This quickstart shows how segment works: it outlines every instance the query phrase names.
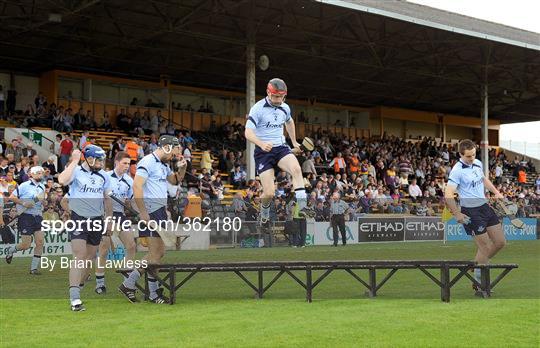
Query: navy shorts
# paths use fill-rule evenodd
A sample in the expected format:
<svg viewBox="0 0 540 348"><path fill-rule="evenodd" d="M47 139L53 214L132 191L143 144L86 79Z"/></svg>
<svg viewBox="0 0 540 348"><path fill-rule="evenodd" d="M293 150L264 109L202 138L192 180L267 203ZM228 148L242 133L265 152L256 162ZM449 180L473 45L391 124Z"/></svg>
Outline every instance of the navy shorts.
<svg viewBox="0 0 540 348"><path fill-rule="evenodd" d="M499 224L500 222L499 218L493 210L487 203L483 205L478 207L470 208L465 207L461 207L461 212L466 215L470 217L471 221L469 224L464 225L464 228L467 234L472 236L476 235L480 235L486 233L487 227L493 226Z"/></svg>
<svg viewBox="0 0 540 348"><path fill-rule="evenodd" d="M104 227L104 222L101 223L101 229L98 229L93 226L92 223L88 224L87 225L86 220L100 220L104 221L102 217L94 217L90 218L81 216L72 211L71 214L71 219L77 224L79 223L76 221L86 221L81 224L81 229L77 228L74 230L69 232L69 241L76 239L80 239L85 240L88 245L97 246L99 245L102 239Z"/></svg>
<svg viewBox="0 0 540 348"><path fill-rule="evenodd" d="M124 213L118 212L113 212L114 224L115 229L118 225L119 226L121 231L131 231L130 226L132 226L132 224L125 224L129 227L125 228L122 226L124 222L124 221L128 221L130 220L126 217Z"/></svg>
<svg viewBox="0 0 540 348"><path fill-rule="evenodd" d="M292 153L290 147L286 145L274 146L270 152L265 152L258 146L255 147L254 154L257 175L269 169L275 168L280 160L286 156Z"/></svg>
<svg viewBox="0 0 540 348"><path fill-rule="evenodd" d="M140 229L139 232L139 237L156 237L160 238L159 233L155 229L159 226L162 221L167 221L168 219L167 213L165 207L162 207L157 210L149 214L151 222L155 220L156 224L152 223L151 226L151 230L146 227Z"/></svg>
<svg viewBox="0 0 540 348"><path fill-rule="evenodd" d="M41 231L41 223L43 219L42 216L37 215L25 214L24 213L19 216L18 220L18 224L17 226L19 231L21 235L33 235L37 231Z"/></svg>

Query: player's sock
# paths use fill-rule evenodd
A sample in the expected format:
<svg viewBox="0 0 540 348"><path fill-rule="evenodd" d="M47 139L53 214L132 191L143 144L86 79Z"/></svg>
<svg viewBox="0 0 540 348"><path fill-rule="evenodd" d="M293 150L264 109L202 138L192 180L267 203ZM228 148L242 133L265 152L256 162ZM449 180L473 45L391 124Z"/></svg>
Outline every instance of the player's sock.
<svg viewBox="0 0 540 348"><path fill-rule="evenodd" d="M479 283L481 280L481 269L479 268L475 268L474 271L474 277Z"/></svg>
<svg viewBox="0 0 540 348"><path fill-rule="evenodd" d="M139 279L141 275L138 270L134 269L124 281L123 284L124 286L130 289L136 289L136 283Z"/></svg>
<svg viewBox="0 0 540 348"><path fill-rule="evenodd" d="M96 281L96 288L104 287L105 285L105 274L103 273L97 273L96 271L95 275Z"/></svg>
<svg viewBox="0 0 540 348"><path fill-rule="evenodd" d="M39 267L41 258L41 255L34 255L32 259L31 266L31 271L35 270Z"/></svg>
<svg viewBox="0 0 540 348"><path fill-rule="evenodd" d="M297 200L297 203L299 207L299 211L300 210L304 209L307 205L307 196L306 192L304 188L298 188L296 189L295 190L295 196Z"/></svg>
<svg viewBox="0 0 540 348"><path fill-rule="evenodd" d="M153 277L149 275L148 278L148 288L150 293L149 298L152 300L156 298L158 296L156 292L159 287L159 284L157 280Z"/></svg>
<svg viewBox="0 0 540 348"><path fill-rule="evenodd" d="M80 288L77 286L70 286L69 289L70 300L72 301L78 299L80 299Z"/></svg>
<svg viewBox="0 0 540 348"><path fill-rule="evenodd" d="M7 250L6 254L11 255L13 255L18 251L17 246L16 244L15 246L11 247Z"/></svg>
<svg viewBox="0 0 540 348"><path fill-rule="evenodd" d="M266 198L262 200L261 201L261 208L260 213L262 221L263 220L268 220L270 216L270 212L271 198Z"/></svg>

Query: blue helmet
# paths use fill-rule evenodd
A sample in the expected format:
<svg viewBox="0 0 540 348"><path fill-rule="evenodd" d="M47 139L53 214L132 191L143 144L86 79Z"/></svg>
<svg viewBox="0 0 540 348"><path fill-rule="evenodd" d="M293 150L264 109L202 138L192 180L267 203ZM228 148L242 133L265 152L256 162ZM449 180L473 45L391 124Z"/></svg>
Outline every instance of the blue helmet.
<svg viewBox="0 0 540 348"><path fill-rule="evenodd" d="M96 145L89 145L84 148L84 157L86 158L93 157L91 158L101 159L101 160L105 159L106 155L105 151L100 147Z"/></svg>

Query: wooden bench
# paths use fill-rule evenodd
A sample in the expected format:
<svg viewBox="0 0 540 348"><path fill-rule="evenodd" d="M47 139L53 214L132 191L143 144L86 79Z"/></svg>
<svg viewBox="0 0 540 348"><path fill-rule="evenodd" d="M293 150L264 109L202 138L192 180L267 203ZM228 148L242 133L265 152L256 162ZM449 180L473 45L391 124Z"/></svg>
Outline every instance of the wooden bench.
<svg viewBox="0 0 540 348"><path fill-rule="evenodd" d="M384 284L399 270L417 269L423 273L439 287L441 301L450 302L450 289L464 276L470 279L479 289L480 295L484 298L490 298L492 289L512 270L518 268L518 264L502 264L480 265L470 261L434 260L400 260L390 261L386 260L362 261L275 261L261 262L257 261L217 263L187 263L152 265L148 265L148 270L145 274L144 285L136 284L137 288L143 292L147 298L149 294L147 277L149 272L158 280L161 285L169 291L170 299L170 304L175 304L177 291L198 273L227 272L232 272L242 279L255 293L256 297L260 299L282 275L286 274L306 290L306 301L312 302L313 290L333 271L342 270L349 274L368 290L366 294L370 297L375 297ZM468 271L478 267L481 271L481 278L478 282ZM246 278L243 272L256 272L257 276L256 284ZM264 272L277 272L269 282L264 283ZM491 275L491 269L501 269L503 270L492 282ZM363 279L355 270L368 270L368 280ZM390 270L379 282L377 275L377 270ZM292 271L305 272L305 281ZM117 270L126 277L132 270ZM177 281L177 273L184 273L188 275ZM432 274L432 270L439 270L439 278ZM314 275L312 271L324 271L320 276ZM457 276L451 276L451 270L458 270Z"/></svg>

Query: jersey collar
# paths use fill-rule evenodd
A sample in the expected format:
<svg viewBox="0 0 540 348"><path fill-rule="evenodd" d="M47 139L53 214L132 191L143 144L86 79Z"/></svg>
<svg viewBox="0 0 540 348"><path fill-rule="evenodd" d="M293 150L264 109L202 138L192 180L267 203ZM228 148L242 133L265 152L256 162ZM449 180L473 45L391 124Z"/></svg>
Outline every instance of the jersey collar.
<svg viewBox="0 0 540 348"><path fill-rule="evenodd" d="M153 158L154 156L155 161L159 163L159 162L163 163L154 153L153 151L152 154Z"/></svg>
<svg viewBox="0 0 540 348"><path fill-rule="evenodd" d="M479 167L480 169L480 166L476 164L475 165L474 161L472 165L468 165L460 160L459 161L461 164L463 169L473 167Z"/></svg>
<svg viewBox="0 0 540 348"><path fill-rule="evenodd" d="M268 100L268 97L265 97L265 103L263 107L268 107L284 110L282 106L275 106L271 104Z"/></svg>

